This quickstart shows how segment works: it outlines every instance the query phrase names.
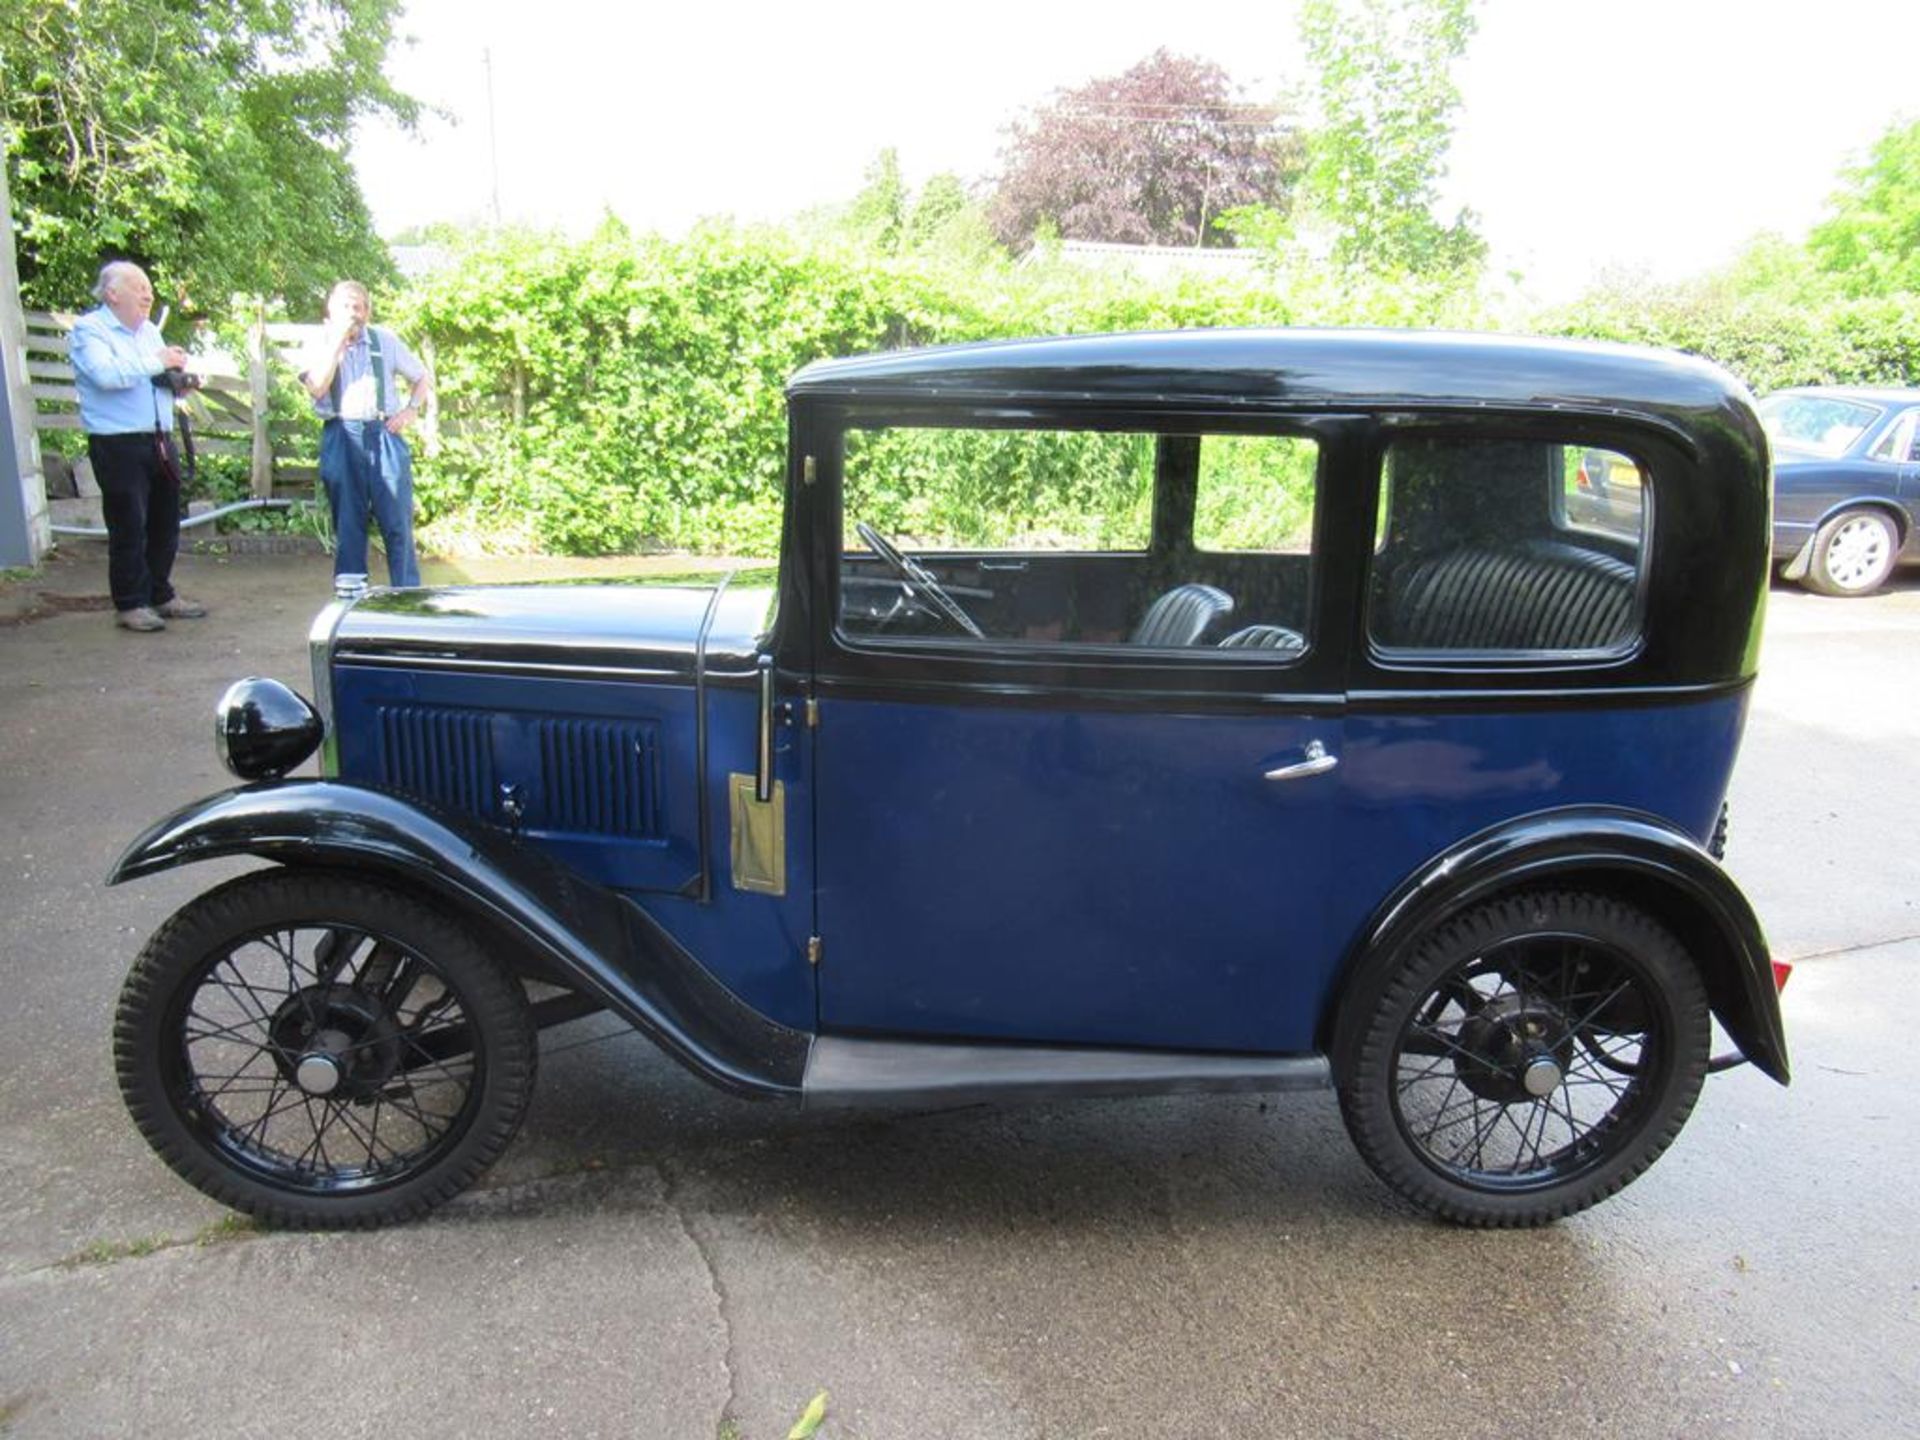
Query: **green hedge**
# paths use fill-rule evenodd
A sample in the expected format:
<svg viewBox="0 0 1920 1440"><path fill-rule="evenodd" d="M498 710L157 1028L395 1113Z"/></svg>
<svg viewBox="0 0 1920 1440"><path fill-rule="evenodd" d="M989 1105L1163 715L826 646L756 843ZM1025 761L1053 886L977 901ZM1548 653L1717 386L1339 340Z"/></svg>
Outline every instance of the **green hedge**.
<svg viewBox="0 0 1920 1440"><path fill-rule="evenodd" d="M489 545L578 554L631 553L654 546L765 555L777 548L785 438L784 383L814 358L1001 336L1267 324L1378 324L1483 327L1490 322L1474 297L1440 286L1274 270L1230 281L1140 282L1047 261L961 265L806 246L782 233L709 228L679 242L634 237L613 224L585 242L530 235L499 236L462 252L455 265L397 297L386 315L408 337L430 346L441 392L443 431L438 450L419 461L420 518L427 543ZM1920 298L1799 305L1779 300L1727 301L1698 296L1638 302L1599 299L1539 320L1534 329L1691 349L1727 365L1759 391L1795 382L1910 381L1920 373ZM944 534L965 532L965 512L992 504L1009 523L1062 524L1054 498L1010 476L994 493L900 494L876 523L935 521Z"/></svg>
<svg viewBox="0 0 1920 1440"><path fill-rule="evenodd" d="M1794 385L1839 384L1912 386L1920 383L1920 294L1868 299L1802 302L1779 296L1719 297L1709 293L1655 295L1635 303L1619 297L1596 298L1542 319L1547 333L1629 341L1698 353L1728 368L1758 393Z"/></svg>

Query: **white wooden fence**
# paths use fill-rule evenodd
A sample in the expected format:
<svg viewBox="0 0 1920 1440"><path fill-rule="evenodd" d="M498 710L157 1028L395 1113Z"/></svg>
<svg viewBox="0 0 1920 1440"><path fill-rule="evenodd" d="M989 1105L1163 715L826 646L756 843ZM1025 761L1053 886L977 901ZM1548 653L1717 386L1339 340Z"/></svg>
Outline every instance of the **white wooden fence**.
<svg viewBox="0 0 1920 1440"><path fill-rule="evenodd" d="M318 470L312 461L291 459L284 453L295 436L311 439L316 431L312 421L274 421L269 412L271 365L293 370L319 327L315 325L256 322L249 330L243 371L229 356L196 357L192 369L203 378L203 388L181 401L193 420L196 450L208 454L245 455L250 459L251 493L257 498L313 494ZM25 362L39 430L79 430L81 426L69 354L71 330L77 317L63 312L26 311ZM437 398L429 400L422 428L427 437L435 434Z"/></svg>

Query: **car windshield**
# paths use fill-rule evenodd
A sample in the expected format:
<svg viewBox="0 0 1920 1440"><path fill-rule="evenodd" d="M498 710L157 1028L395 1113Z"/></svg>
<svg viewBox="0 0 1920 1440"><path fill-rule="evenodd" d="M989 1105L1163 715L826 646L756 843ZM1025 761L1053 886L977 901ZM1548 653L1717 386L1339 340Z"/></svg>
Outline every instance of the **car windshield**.
<svg viewBox="0 0 1920 1440"><path fill-rule="evenodd" d="M1763 425L1772 441L1832 456L1842 455L1883 413L1881 408L1866 403L1834 397L1801 393L1772 395L1761 401L1757 407Z"/></svg>

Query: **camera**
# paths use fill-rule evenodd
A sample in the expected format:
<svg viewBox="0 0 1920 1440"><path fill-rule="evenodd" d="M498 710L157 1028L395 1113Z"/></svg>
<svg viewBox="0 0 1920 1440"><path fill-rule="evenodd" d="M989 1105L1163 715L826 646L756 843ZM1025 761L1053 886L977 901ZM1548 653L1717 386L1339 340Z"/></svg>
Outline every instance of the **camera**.
<svg viewBox="0 0 1920 1440"><path fill-rule="evenodd" d="M177 395L201 388L203 383L201 376L181 370L167 368L150 377L154 387L168 390Z"/></svg>

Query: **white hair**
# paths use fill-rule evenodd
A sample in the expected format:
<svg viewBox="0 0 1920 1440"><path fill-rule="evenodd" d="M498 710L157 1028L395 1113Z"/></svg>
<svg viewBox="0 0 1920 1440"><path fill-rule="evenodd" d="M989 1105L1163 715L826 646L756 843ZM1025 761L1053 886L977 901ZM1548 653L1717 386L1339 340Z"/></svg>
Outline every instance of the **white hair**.
<svg viewBox="0 0 1920 1440"><path fill-rule="evenodd" d="M109 292L122 277L134 273L142 273L141 268L133 262L125 260L113 260L103 265L98 274L97 281L92 293L96 300L105 303Z"/></svg>

